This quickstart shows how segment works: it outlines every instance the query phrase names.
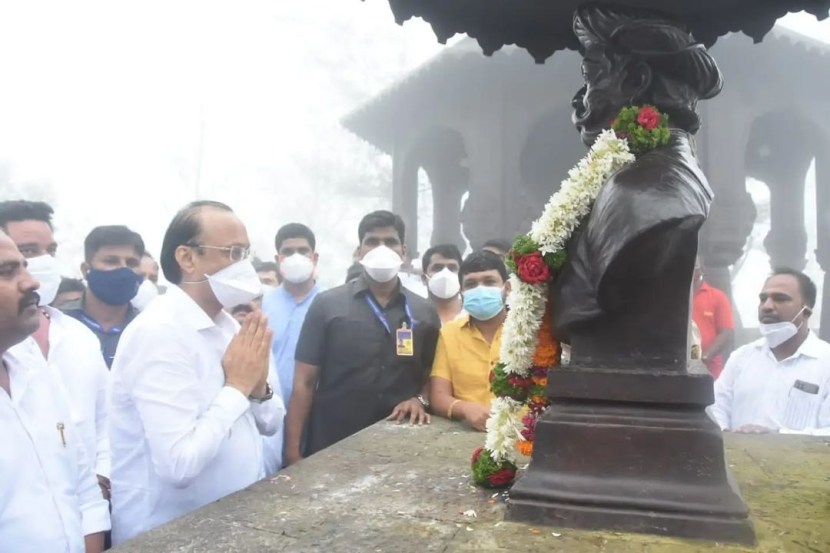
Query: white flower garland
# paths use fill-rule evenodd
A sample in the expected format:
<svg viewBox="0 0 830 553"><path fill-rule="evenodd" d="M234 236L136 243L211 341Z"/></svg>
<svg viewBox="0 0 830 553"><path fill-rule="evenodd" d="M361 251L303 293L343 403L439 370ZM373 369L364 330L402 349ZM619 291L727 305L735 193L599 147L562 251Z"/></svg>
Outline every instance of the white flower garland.
<svg viewBox="0 0 830 553"><path fill-rule="evenodd" d="M602 186L609 176L624 166L634 161L635 157L630 151L627 140L617 138L613 130L605 130L597 139L586 157L579 161L576 167L569 171L569 178L563 181L560 189L552 196L540 218L533 223L529 236L539 246L543 254L554 253L562 250L582 219L589 214L593 202Z"/></svg>
<svg viewBox="0 0 830 553"><path fill-rule="evenodd" d="M514 273L510 278L511 289L510 302L511 308L503 326L500 356L501 362L505 364L505 372L515 374L524 377L529 374L537 344L537 334L540 327L545 310L548 288L547 284L528 284L521 281Z"/></svg>
<svg viewBox="0 0 830 553"><path fill-rule="evenodd" d="M491 403L491 412L486 424L486 433L485 449L489 451L496 462L515 457L512 453L515 449L516 440L521 438L521 431L523 426L521 420L521 414L523 403L507 397L496 397Z"/></svg>
<svg viewBox="0 0 830 553"><path fill-rule="evenodd" d="M563 249L583 218L589 214L593 203L603 185L613 173L634 161L635 157L630 151L626 140L618 138L613 130L605 130L597 139L587 155L569 172L569 176L548 202L541 217L533 223L529 236L538 245L543 254L556 253ZM548 284L527 284L514 275L510 278L512 290L510 300L511 308L503 326L500 359L507 373L525 377L529 376L537 344L537 336L544 315L548 293ZM496 462L506 460L516 461L516 441L521 440L523 403L503 396L492 400L490 415L486 425L487 434L485 448Z"/></svg>

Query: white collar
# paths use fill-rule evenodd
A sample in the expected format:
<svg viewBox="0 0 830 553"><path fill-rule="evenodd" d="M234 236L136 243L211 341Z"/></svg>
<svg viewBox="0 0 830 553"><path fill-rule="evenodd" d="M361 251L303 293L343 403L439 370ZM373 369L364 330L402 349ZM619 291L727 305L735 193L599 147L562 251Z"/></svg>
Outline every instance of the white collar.
<svg viewBox="0 0 830 553"><path fill-rule="evenodd" d="M223 327L233 327L234 319L222 309L215 319L211 319L207 313L187 294L178 285L171 285L164 295L158 299L167 298L165 301L169 303L179 319L179 321L198 330L205 330L216 326Z"/></svg>
<svg viewBox="0 0 830 553"><path fill-rule="evenodd" d="M782 361L789 359L793 359L804 356L816 359L826 355L828 347L827 343L818 338L812 330L809 330L808 335L796 351L790 356ZM774 354L767 344L765 339L761 338L755 342L755 347L764 351L775 358Z"/></svg>

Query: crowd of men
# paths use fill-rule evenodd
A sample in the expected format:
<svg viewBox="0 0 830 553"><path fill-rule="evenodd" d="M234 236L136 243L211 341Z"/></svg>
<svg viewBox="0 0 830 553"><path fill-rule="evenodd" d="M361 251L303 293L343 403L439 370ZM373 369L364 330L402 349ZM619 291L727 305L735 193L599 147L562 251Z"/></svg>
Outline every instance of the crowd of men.
<svg viewBox="0 0 830 553"><path fill-rule="evenodd" d="M0 481L0 545L10 551L101 552L109 541L120 543L245 487L382 420L426 424L432 415L457 420L483 432L490 412L489 374L499 355L503 324L507 316L510 281L504 261L511 244L496 239L464 258L456 245L435 245L423 254L419 271L409 265L404 222L388 210L371 212L358 223L358 244L345 284L324 291L317 285L318 253L313 230L300 223L285 224L275 232L275 262L253 264L246 226L227 205L208 201L189 203L169 222L157 263L137 233L123 226L95 227L84 240L83 281L62 278L57 266L51 207L38 201L0 201L0 421L7 444L0 452ZM817 288L804 273L787 269L773 271L760 293L758 314L762 338L737 349L723 362L734 333L728 298L704 282L702 266L696 267L694 319L702 337L702 358L716 379L711 415L724 431L830 434L830 347L809 329ZM160 268L169 286L158 286Z"/></svg>

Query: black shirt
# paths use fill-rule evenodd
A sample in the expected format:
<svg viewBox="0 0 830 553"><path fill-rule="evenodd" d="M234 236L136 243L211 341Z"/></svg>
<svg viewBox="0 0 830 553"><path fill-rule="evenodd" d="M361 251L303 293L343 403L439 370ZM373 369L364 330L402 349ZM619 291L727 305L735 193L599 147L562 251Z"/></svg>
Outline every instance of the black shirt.
<svg viewBox="0 0 830 553"><path fill-rule="evenodd" d="M367 301L368 283L364 275L339 287L322 292L314 299L305 318L295 355L297 361L319 367L319 376L307 429L306 455L312 454L389 416L396 405L419 394L429 377L439 334L440 321L432 303L399 285L399 291L382 311L391 329L391 335ZM398 356L396 344L396 331L405 324L413 326L414 356ZM409 321L407 307L415 321Z"/></svg>
<svg viewBox="0 0 830 553"><path fill-rule="evenodd" d="M84 301L83 297L79 301L67 303L62 310L68 315L80 321L97 336L101 345L101 349L102 355L108 368L111 368L119 341L124 328L139 314L138 310L130 304L127 311L126 318L123 324L105 331L102 326L84 311Z"/></svg>

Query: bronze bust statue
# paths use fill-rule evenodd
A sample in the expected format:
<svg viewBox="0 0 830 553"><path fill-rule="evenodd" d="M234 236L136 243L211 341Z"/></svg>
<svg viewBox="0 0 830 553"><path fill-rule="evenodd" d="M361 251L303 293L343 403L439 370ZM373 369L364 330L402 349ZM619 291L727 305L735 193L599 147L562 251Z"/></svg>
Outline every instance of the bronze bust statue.
<svg viewBox="0 0 830 553"><path fill-rule="evenodd" d="M713 195L696 159L693 136L701 124L695 110L697 101L718 95L723 82L716 63L701 44L697 43L683 25L657 13L610 8L594 4L579 8L574 17L574 29L582 48L584 85L573 99L573 121L588 147L624 106L650 104L669 115L672 137L669 144L646 153L610 178L601 191L590 214L568 244L568 262L552 288L554 304L553 320L556 337L572 346L571 364L576 367L685 370L688 348L690 289L699 229L705 221Z"/></svg>
<svg viewBox="0 0 830 553"><path fill-rule="evenodd" d="M754 535L746 507L729 478L720 430L704 411L713 401L713 380L705 367L687 362L691 284L699 230L708 212L713 196L696 158L693 137L700 124L695 109L697 101L717 95L722 86L721 73L703 46L697 44L684 27L667 16L645 11L626 11L595 4L579 7L574 17L574 31L582 47L585 85L573 100L573 121L589 146L624 106L650 104L669 116L670 142L646 152L607 179L590 212L568 244L568 260L552 288L554 334L572 346L570 365L549 370L547 388L550 405L536 423L532 464L511 489L509 511L514 520L553 522L569 526L622 530L754 543Z"/></svg>

